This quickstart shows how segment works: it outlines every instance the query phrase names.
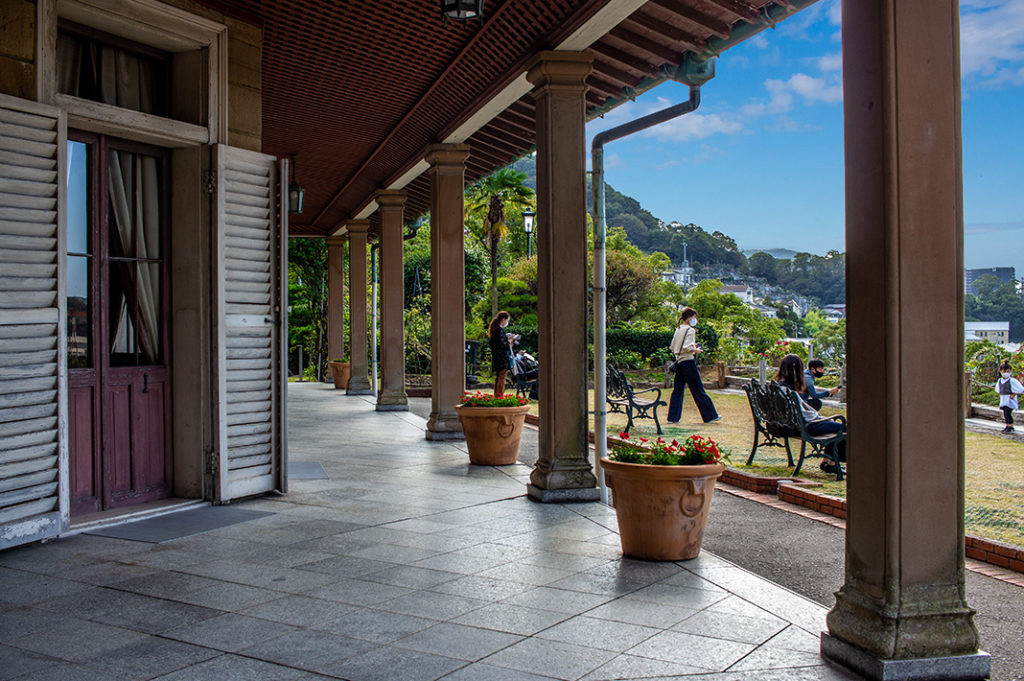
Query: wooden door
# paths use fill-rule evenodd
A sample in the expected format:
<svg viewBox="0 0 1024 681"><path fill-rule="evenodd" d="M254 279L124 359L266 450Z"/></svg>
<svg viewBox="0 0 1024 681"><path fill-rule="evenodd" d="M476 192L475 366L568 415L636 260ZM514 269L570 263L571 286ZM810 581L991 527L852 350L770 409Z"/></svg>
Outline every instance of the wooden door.
<svg viewBox="0 0 1024 681"><path fill-rule="evenodd" d="M72 513L84 513L136 504L169 496L171 491L169 331L168 327L167 198L167 155L163 150L88 134L76 134L68 144L68 348L70 399L70 476Z"/></svg>

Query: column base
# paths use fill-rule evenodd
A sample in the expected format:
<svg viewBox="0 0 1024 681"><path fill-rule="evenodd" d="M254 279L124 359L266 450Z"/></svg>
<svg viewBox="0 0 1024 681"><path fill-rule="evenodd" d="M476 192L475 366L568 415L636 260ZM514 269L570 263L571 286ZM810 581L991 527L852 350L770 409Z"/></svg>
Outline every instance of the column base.
<svg viewBox="0 0 1024 681"><path fill-rule="evenodd" d="M529 498L535 501L543 503L561 503L584 502L600 501L600 491L597 487L587 488L551 489L542 489L530 483L527 487L527 493Z"/></svg>
<svg viewBox="0 0 1024 681"><path fill-rule="evenodd" d="M989 678L991 666L990 655L982 651L967 655L905 659L881 659L862 649L823 632L820 649L822 657L847 668L873 681L925 681L931 679L945 679L957 681L981 681Z"/></svg>
<svg viewBox="0 0 1024 681"><path fill-rule="evenodd" d="M404 390L396 391L382 390L378 395L376 411L408 411L408 397Z"/></svg>
<svg viewBox="0 0 1024 681"><path fill-rule="evenodd" d="M442 441L465 440L462 425L455 414L447 418L443 415L435 413L430 415L425 433L425 439L433 441Z"/></svg>
<svg viewBox="0 0 1024 681"><path fill-rule="evenodd" d="M368 378L362 377L352 376L349 380L346 392L349 395L364 395L373 393Z"/></svg>

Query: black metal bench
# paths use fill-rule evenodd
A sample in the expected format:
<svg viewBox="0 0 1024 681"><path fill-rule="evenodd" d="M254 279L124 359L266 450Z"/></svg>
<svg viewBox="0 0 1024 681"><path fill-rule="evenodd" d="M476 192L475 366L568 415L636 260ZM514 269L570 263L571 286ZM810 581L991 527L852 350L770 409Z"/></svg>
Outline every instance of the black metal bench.
<svg viewBox="0 0 1024 681"><path fill-rule="evenodd" d="M748 385L744 385L754 422L754 441L747 465L751 464L759 447L772 446L785 447L787 454L788 466L794 466L793 457L788 438L799 438L801 442L800 454L793 475L798 476L806 456L824 457L836 466L837 481L845 478L845 469L835 453L839 451L839 445L846 440L846 420L841 414L829 418L843 424L843 432L815 435L807 432L807 424L802 415L798 394L794 391L785 389L774 381L769 381L767 385L763 385L753 378ZM811 451L807 453L807 445L810 445Z"/></svg>
<svg viewBox="0 0 1024 681"><path fill-rule="evenodd" d="M627 424L625 429L627 433L632 429L634 419L643 418L653 418L658 434L662 434L662 429L657 416L657 409L659 405L663 406L667 404L661 397L661 390L657 388L650 388L645 390L637 391L630 385L624 374L612 365L608 365L606 377L606 400L612 413L618 413L626 412L627 417ZM640 398L636 396L651 392L655 393L654 399Z"/></svg>

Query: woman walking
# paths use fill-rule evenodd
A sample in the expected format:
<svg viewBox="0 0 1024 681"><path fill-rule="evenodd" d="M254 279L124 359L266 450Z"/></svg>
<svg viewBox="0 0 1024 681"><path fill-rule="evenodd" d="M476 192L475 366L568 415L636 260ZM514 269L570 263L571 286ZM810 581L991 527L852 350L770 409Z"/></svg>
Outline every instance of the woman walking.
<svg viewBox="0 0 1024 681"><path fill-rule="evenodd" d="M499 311L492 319L488 327L489 346L492 359L492 369L495 376L494 387L494 393L498 398L503 396L507 376L513 361L510 342L504 329L510 321L510 314L506 311Z"/></svg>
<svg viewBox="0 0 1024 681"><path fill-rule="evenodd" d="M671 424L678 423L681 417L686 387L690 388L702 419L706 423L721 420L711 399L706 392L696 364L696 355L702 351L696 340L697 312L688 306L681 313L678 327L670 344L670 348L676 359L676 366L673 390L670 400L667 421Z"/></svg>

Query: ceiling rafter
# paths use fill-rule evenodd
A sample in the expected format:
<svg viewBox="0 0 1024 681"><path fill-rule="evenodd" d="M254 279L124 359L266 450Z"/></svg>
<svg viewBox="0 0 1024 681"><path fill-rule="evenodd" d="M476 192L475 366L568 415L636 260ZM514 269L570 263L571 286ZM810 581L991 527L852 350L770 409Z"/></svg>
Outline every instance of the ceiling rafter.
<svg viewBox="0 0 1024 681"><path fill-rule="evenodd" d="M622 26L634 25L649 31L651 35L656 35L668 38L671 42L683 46L686 50L699 51L704 47L705 43L701 38L690 33L667 22L661 21L649 15L634 13Z"/></svg>
<svg viewBox="0 0 1024 681"><path fill-rule="evenodd" d="M728 38L731 32L731 24L720 20L682 0L651 0L652 3L681 18L692 25L704 28L713 35L723 39Z"/></svg>
<svg viewBox="0 0 1024 681"><path fill-rule="evenodd" d="M610 35L626 43L630 44L656 58L661 59L667 63L678 65L681 59L681 53L655 42L644 36L625 28L620 25L611 31Z"/></svg>

